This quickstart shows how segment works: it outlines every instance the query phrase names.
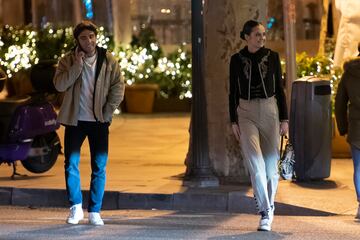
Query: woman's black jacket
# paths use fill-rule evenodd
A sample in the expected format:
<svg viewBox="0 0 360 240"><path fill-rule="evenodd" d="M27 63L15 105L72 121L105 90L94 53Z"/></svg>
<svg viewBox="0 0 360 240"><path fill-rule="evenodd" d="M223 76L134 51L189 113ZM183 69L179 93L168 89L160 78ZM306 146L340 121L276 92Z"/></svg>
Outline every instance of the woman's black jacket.
<svg viewBox="0 0 360 240"><path fill-rule="evenodd" d="M280 59L278 53L264 47L259 49L255 54L256 58L257 66L253 66L252 62L250 58L250 54L246 47L239 52L233 55L232 55L230 63L230 82L229 105L230 121L237 123L237 112L236 110L239 103L239 98L245 99L249 99L249 87L251 75L251 69L258 66L264 87L266 97L271 97L275 95L277 102L279 113L279 120L282 121L288 119L286 100L282 83Z"/></svg>

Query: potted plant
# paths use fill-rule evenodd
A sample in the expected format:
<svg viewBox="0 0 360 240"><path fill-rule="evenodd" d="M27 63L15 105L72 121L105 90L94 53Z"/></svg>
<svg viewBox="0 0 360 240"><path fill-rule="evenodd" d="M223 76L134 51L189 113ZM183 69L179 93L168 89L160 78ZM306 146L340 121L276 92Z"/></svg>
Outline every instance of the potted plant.
<svg viewBox="0 0 360 240"><path fill-rule="evenodd" d="M125 79L126 84L125 95L125 107L127 112L132 113L151 113L153 110L154 101L159 89L158 81L159 75L155 70L158 64L158 60L162 55L162 51L155 38L155 33L149 26L140 31L139 36L134 36L130 45L126 47L120 47L118 55L119 61L123 76Z"/></svg>
<svg viewBox="0 0 360 240"><path fill-rule="evenodd" d="M126 111L130 113L152 113L154 100L159 88L157 81L157 76L155 72L155 65L156 63L153 56L150 51L146 48L134 46L129 46L124 49L120 49L119 56L122 73L126 83L125 96L125 101ZM156 51L157 45L153 44L153 51Z"/></svg>
<svg viewBox="0 0 360 240"><path fill-rule="evenodd" d="M168 111L187 112L191 111L191 103L190 101L192 96L191 91L191 67L192 69L191 60L191 54L189 51L185 51L182 46L174 52L165 57L158 60L158 67L156 70L160 73L160 77L158 79L159 89L159 98L156 99L155 104L155 111L168 112Z"/></svg>

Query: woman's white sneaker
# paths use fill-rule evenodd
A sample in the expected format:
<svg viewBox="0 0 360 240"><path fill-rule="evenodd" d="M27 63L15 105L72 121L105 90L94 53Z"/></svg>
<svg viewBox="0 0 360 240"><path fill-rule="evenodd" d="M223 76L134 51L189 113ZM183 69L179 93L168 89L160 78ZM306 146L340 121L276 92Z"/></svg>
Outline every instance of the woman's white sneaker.
<svg viewBox="0 0 360 240"><path fill-rule="evenodd" d="M259 225L257 229L259 231L271 231L271 227L272 219L270 219L268 212L267 212L263 211L265 212L260 212L261 216L261 218L259 222Z"/></svg>
<svg viewBox="0 0 360 240"><path fill-rule="evenodd" d="M97 212L89 212L89 218L88 216L89 222L89 223L93 225L100 226L104 225L104 223L102 219L101 218L100 214Z"/></svg>
<svg viewBox="0 0 360 240"><path fill-rule="evenodd" d="M70 212L66 222L70 224L78 224L80 220L82 220L84 217L83 209L82 208L82 203L74 205L70 208Z"/></svg>

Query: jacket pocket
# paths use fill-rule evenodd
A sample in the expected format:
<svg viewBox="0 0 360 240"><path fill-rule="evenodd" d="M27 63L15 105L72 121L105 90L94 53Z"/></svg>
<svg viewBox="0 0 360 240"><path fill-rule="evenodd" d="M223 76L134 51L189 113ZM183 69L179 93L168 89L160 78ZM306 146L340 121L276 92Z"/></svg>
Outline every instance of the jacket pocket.
<svg viewBox="0 0 360 240"><path fill-rule="evenodd" d="M105 104L105 106L103 108L103 114L104 122L111 122L113 114L113 110L111 106L109 104Z"/></svg>

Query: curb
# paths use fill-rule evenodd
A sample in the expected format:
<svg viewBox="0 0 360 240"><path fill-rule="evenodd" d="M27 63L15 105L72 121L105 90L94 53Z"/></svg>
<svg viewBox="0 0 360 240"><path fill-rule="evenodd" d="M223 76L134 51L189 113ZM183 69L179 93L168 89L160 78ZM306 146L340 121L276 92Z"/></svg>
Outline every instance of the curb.
<svg viewBox="0 0 360 240"><path fill-rule="evenodd" d="M191 211L204 211L227 212L255 213L255 206L254 201L243 192L209 192L201 190L181 193L165 194L148 193L150 194L138 193L128 193L113 191L105 191L102 209L105 210L128 209L147 209L168 210ZM28 206L31 207L69 207L66 194L66 190L60 189L45 189L0 187L0 205ZM87 208L89 196L89 191L83 191L83 208Z"/></svg>
<svg viewBox="0 0 360 240"><path fill-rule="evenodd" d="M102 210L136 209L165 210L182 211L191 211L200 212L198 211L256 214L256 209L255 202L252 197L248 196L245 189L237 191L218 191L210 188L204 189L192 189L182 193L165 194L147 193L127 193L115 191L105 191L103 201ZM57 207L66 208L70 207L67 200L66 190L60 189L36 189L22 188L0 187L0 205L27 206L31 208L42 207ZM335 212L331 212L299 206L292 205L280 202L275 202L276 215L303 216L330 216L340 214ZM83 191L83 208L87 208L89 196L89 191Z"/></svg>

